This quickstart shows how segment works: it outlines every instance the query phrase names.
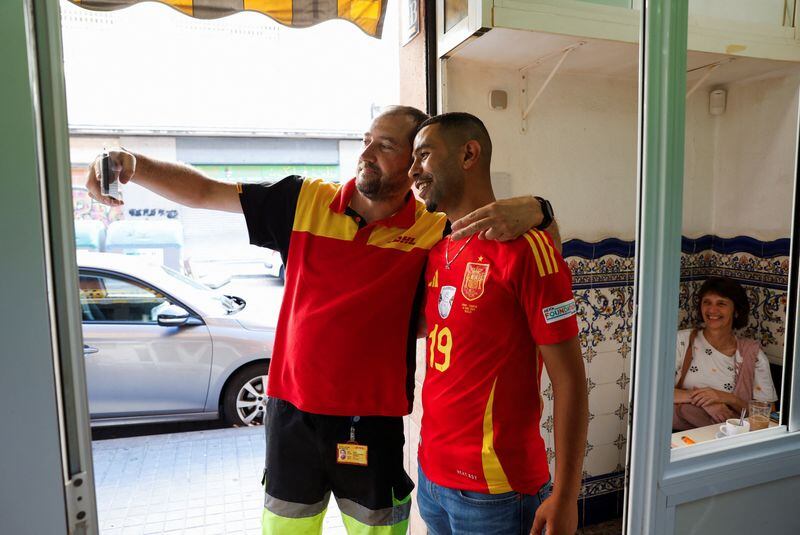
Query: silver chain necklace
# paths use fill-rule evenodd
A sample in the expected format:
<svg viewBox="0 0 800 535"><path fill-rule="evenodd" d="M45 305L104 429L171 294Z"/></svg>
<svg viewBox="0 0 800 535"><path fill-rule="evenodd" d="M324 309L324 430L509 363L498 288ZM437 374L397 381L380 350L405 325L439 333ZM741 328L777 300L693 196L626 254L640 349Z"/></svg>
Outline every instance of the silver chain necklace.
<svg viewBox="0 0 800 535"><path fill-rule="evenodd" d="M452 259L449 258L449 251L452 240L448 235L448 241L447 245L445 249L445 269L449 270L451 265L461 253L464 249L470 242L474 236L474 233L466 241L456 253Z"/></svg>

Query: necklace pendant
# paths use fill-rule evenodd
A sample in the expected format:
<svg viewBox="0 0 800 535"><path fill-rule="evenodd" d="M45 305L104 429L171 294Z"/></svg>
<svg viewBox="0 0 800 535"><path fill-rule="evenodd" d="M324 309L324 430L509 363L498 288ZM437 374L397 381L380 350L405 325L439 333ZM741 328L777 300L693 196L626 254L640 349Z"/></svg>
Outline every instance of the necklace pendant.
<svg viewBox="0 0 800 535"><path fill-rule="evenodd" d="M449 247L452 239L448 237L448 241L446 246L444 255L445 259L445 269L449 270L451 265L458 257L475 235L471 235L456 253L452 259L449 258Z"/></svg>

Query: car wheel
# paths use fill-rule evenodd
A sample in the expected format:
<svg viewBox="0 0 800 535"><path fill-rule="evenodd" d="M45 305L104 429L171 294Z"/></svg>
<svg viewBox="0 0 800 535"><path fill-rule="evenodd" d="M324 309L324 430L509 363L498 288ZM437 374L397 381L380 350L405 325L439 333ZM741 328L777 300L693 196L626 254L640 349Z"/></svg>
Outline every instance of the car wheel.
<svg viewBox="0 0 800 535"><path fill-rule="evenodd" d="M255 363L244 367L235 373L228 383L223 395L223 419L230 426L246 426L263 425L265 416L267 396L266 395L267 375L269 364Z"/></svg>

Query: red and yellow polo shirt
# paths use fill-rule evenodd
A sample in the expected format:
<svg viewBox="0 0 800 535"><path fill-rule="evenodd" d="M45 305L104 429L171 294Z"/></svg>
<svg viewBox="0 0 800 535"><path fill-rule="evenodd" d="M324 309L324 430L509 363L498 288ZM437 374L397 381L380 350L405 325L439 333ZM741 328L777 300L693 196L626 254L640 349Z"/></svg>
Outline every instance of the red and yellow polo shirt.
<svg viewBox="0 0 800 535"><path fill-rule="evenodd" d="M355 189L355 179L342 185L290 176L273 185L242 185L240 198L252 244L277 249L285 259L285 291L277 328L268 380L268 395L288 401L303 411L329 415L362 415L401 416L410 413L412 400L416 323L414 303L422 297L418 290L428 252L443 236L445 221L443 214L431 214L409 193L403 208L388 219L367 223L348 206Z"/></svg>
<svg viewBox="0 0 800 535"><path fill-rule="evenodd" d="M424 312L428 328L426 373L422 393L423 410L419 462L427 478L440 485L461 490L494 493L516 491L534 495L549 478L545 449L539 428L541 413L540 383L542 362L537 346L563 342L578 334L569 269L546 233L531 230L516 240L504 243L486 240L473 240L469 243L444 240L431 251L425 277L426 285ZM445 250L449 246L450 267L445 263Z"/></svg>

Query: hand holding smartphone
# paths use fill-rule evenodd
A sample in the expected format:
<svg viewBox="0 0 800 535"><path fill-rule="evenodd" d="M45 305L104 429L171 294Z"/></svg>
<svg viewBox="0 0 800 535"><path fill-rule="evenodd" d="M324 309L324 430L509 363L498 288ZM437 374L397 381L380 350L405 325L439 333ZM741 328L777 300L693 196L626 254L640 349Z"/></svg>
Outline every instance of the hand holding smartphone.
<svg viewBox="0 0 800 535"><path fill-rule="evenodd" d="M101 158L100 172L101 192L103 196L110 197L120 201L122 200L122 195L119 186L119 182L112 177L111 169L110 158L108 153L104 151Z"/></svg>

